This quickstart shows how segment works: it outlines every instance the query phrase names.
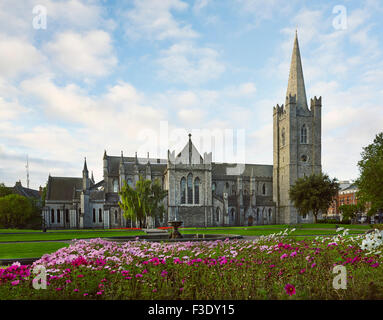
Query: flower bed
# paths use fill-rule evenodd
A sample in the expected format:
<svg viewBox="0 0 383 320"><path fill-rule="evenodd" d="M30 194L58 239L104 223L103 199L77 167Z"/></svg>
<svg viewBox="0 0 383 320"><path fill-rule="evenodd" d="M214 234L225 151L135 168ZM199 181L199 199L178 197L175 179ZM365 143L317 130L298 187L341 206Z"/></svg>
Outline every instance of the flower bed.
<svg viewBox="0 0 383 320"><path fill-rule="evenodd" d="M89 241L79 240L67 247L45 256L31 266L14 265L5 269L0 269L0 299L7 299L214 299L383 299L383 286L382 257L380 253L381 241L379 232L365 236L347 237L347 231L335 237L317 238L310 240L296 240L278 235L267 236L253 241L235 240L200 242L154 243L136 240L124 243L118 243L97 239ZM38 290L33 288L33 266L43 265L47 271L47 288ZM347 271L347 289L333 289L333 280L335 276L332 269L337 265L344 265Z"/></svg>

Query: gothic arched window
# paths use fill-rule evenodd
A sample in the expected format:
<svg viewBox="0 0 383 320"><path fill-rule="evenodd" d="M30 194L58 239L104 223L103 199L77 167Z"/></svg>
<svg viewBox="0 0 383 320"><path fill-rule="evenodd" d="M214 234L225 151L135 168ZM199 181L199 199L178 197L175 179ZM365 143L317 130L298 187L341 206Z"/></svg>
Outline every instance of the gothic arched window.
<svg viewBox="0 0 383 320"><path fill-rule="evenodd" d="M118 192L118 182L116 178L113 183L113 192Z"/></svg>
<svg viewBox="0 0 383 320"><path fill-rule="evenodd" d="M216 183L214 183L216 182L212 183L212 192L215 193L216 187Z"/></svg>
<svg viewBox="0 0 383 320"><path fill-rule="evenodd" d="M266 188L265 184L263 184L262 189L262 194L265 195L266 193Z"/></svg>
<svg viewBox="0 0 383 320"><path fill-rule="evenodd" d="M216 209L216 220L218 223L220 214L220 209L218 206Z"/></svg>
<svg viewBox="0 0 383 320"><path fill-rule="evenodd" d="M197 176L197 178L195 178L194 183L194 202L195 204L199 204L199 190L200 180Z"/></svg>
<svg viewBox="0 0 383 320"><path fill-rule="evenodd" d="M96 223L96 210L97 209L93 208L93 223Z"/></svg>
<svg viewBox="0 0 383 320"><path fill-rule="evenodd" d="M54 209L51 209L51 223L54 223L55 221L54 213Z"/></svg>
<svg viewBox="0 0 383 320"><path fill-rule="evenodd" d="M130 177L127 181L127 185L132 188L133 186L132 178L131 180Z"/></svg>
<svg viewBox="0 0 383 320"><path fill-rule="evenodd" d="M188 204L192 204L193 202L193 187L192 182L193 178L191 173L190 173L187 178L187 200Z"/></svg>
<svg viewBox="0 0 383 320"><path fill-rule="evenodd" d="M181 192L180 193L181 200L181 204L185 204L186 202L186 179L183 177L181 180L180 184L180 188Z"/></svg>
<svg viewBox="0 0 383 320"><path fill-rule="evenodd" d="M60 209L57 209L57 223L60 223L61 219L61 216Z"/></svg>
<svg viewBox="0 0 383 320"><path fill-rule="evenodd" d="M69 209L66 209L65 212L65 222L68 223L69 223L70 219L69 221Z"/></svg>
<svg viewBox="0 0 383 320"><path fill-rule="evenodd" d="M102 222L102 210L103 209L99 208L99 222Z"/></svg>
<svg viewBox="0 0 383 320"><path fill-rule="evenodd" d="M271 220L272 210L270 207L268 211L270 212L268 212L269 214L269 220Z"/></svg>
<svg viewBox="0 0 383 320"><path fill-rule="evenodd" d="M281 145L284 146L286 141L285 140L285 128L282 128L281 137Z"/></svg>
<svg viewBox="0 0 383 320"><path fill-rule="evenodd" d="M117 210L115 210L115 223L117 223L117 216L118 218Z"/></svg>
<svg viewBox="0 0 383 320"><path fill-rule="evenodd" d="M305 124L303 124L301 128L301 136L300 143L305 144L307 143L307 128Z"/></svg>

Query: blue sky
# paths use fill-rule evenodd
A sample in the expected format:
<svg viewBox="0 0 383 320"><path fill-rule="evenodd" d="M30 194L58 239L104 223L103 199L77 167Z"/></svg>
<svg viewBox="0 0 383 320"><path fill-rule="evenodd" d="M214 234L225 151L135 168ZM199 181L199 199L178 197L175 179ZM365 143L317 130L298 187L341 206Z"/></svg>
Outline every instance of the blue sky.
<svg viewBox="0 0 383 320"><path fill-rule="evenodd" d="M53 176L81 176L84 156L97 181L102 179L102 157L105 148L110 155L132 155L136 152L143 158L149 150L151 157L166 156L167 147L180 151L187 140L187 133L192 131L194 140L198 130L233 131L235 137L244 131L245 155L237 161L253 163L272 164L272 106L284 103L295 28L298 30L307 97L322 96L322 159L323 171L341 180L358 178L357 164L363 147L372 142L375 135L383 129L383 52L382 3L378 1L358 1L208 0L147 0L125 1L90 0L28 0L18 1L6 0L0 2L0 181L12 186L19 179L26 185L25 161L29 155L31 188L44 185L49 173ZM33 22L37 15L33 10L38 4L46 9L46 29L34 29ZM160 145L160 127L168 127L167 143ZM214 161L230 161L213 148ZM208 145L194 141L201 152L211 151ZM345 14L340 16L339 5Z"/></svg>

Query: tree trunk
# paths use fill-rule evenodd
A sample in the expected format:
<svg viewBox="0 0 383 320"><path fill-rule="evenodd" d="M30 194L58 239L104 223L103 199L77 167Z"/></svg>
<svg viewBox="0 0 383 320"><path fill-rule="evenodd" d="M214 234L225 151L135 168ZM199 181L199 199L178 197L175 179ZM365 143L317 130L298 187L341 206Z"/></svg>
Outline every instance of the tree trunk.
<svg viewBox="0 0 383 320"><path fill-rule="evenodd" d="M314 217L314 221L316 225L317 222L317 215L318 213L314 211L313 213Z"/></svg>

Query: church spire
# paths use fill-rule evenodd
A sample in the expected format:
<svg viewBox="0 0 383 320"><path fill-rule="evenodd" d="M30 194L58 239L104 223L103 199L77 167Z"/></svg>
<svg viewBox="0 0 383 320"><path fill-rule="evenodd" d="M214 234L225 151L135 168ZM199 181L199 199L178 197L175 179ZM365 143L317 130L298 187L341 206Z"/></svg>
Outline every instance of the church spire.
<svg viewBox="0 0 383 320"><path fill-rule="evenodd" d="M88 174L88 172L86 158L85 156L84 163L83 172L87 174Z"/></svg>
<svg viewBox="0 0 383 320"><path fill-rule="evenodd" d="M298 41L297 31L296 29L295 34L294 45L292 55L290 69L286 99L290 95L296 95L296 101L297 107L300 107L304 109L308 109L304 81L301 58Z"/></svg>

